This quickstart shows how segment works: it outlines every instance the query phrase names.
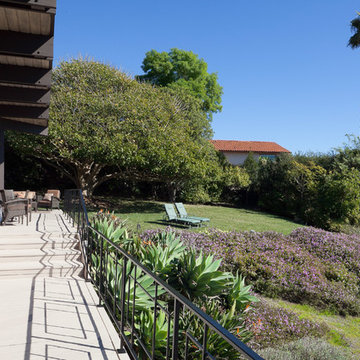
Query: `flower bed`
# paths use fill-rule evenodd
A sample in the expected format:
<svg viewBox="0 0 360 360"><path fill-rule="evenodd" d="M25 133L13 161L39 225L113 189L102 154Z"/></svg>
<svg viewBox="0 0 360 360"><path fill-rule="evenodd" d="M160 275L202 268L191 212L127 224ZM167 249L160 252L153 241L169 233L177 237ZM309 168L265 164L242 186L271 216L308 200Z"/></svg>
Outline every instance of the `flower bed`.
<svg viewBox="0 0 360 360"><path fill-rule="evenodd" d="M248 312L247 323L249 328L254 334L253 338L250 340L249 345L255 349L271 347L276 347L285 343L308 336L316 337L320 337L326 334L328 329L325 325L321 325L306 319L300 319L298 315L291 311L274 306L262 299L258 303L254 304L252 309Z"/></svg>
<svg viewBox="0 0 360 360"><path fill-rule="evenodd" d="M258 233L253 231L247 232L227 232L211 229L203 233L179 232L181 238L186 245L223 259L223 265L225 269L234 272L238 270L252 284L255 291L268 297L279 297L293 302L310 304L322 309L327 309L340 314L360 315L359 285L358 278L360 271L360 237L355 235L336 234L308 227L295 230L288 236L273 232ZM141 238L146 239L156 232L152 230L144 233Z"/></svg>

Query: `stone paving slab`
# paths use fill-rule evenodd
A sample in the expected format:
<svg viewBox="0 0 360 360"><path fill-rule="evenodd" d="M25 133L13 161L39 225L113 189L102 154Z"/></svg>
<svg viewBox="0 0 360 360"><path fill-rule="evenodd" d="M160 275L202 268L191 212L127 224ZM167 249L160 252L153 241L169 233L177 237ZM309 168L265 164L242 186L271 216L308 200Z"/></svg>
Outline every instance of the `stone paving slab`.
<svg viewBox="0 0 360 360"><path fill-rule="evenodd" d="M99 360L104 359L108 360L129 359L128 354L120 354L115 350L119 348L119 338L108 316L103 308L97 306L98 298L91 284L75 274L71 276L65 273L60 276L55 270L65 269L68 254L62 250L56 254L56 263L52 258L48 265L54 267L51 275L38 270L40 245L51 240L53 234L60 239L59 234L64 233L63 240L73 242L74 229L65 223L64 216L59 210L45 213L33 214L32 222L28 225L14 225L0 227L0 259L10 255L6 262L0 262L0 360L33 360L42 359L73 360ZM23 273L24 266L33 267L37 272L33 275ZM21 244L36 244L36 247L32 246L24 248L19 246L11 247L12 240ZM47 249L44 253L45 257L50 255ZM19 227L24 230L23 238ZM10 262L11 257L17 260ZM62 265L60 260L63 255L63 261ZM16 235L12 237L12 230Z"/></svg>

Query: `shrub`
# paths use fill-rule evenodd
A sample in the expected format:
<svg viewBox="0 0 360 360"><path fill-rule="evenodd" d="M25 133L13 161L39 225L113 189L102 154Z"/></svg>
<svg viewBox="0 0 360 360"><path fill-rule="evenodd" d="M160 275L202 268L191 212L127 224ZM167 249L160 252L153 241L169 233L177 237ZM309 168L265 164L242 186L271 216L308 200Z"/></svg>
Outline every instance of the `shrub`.
<svg viewBox="0 0 360 360"><path fill-rule="evenodd" d="M259 355L268 360L301 360L305 359L312 360L349 360L354 358L347 349L339 348L329 344L324 340L307 337L302 339L289 343L279 348L280 349L269 348L259 351Z"/></svg>
<svg viewBox="0 0 360 360"><path fill-rule="evenodd" d="M335 265L344 266L349 271L354 273L358 276L360 276L360 236L355 234L351 235L328 232L323 230L310 227L299 228L293 231L289 236L292 241L308 251L310 253L327 262L330 262Z"/></svg>
<svg viewBox="0 0 360 360"><path fill-rule="evenodd" d="M215 200L219 199L215 196L214 199L210 196L208 191L205 189L203 185L199 184L194 184L192 183L186 187L182 190L181 197L184 201L192 203L201 203L199 204L209 203L211 200Z"/></svg>
<svg viewBox="0 0 360 360"><path fill-rule="evenodd" d="M259 197L259 204L263 209L286 216L298 218L311 225L327 229L339 230L338 223L344 223L357 224L360 219L360 186L359 179L360 173L358 169L339 166L332 169L326 169L310 160L305 162L300 162L288 155L278 157L275 161L260 161L258 165L255 184L251 186L257 193Z"/></svg>
<svg viewBox="0 0 360 360"><path fill-rule="evenodd" d="M337 223L348 223L353 225L359 223L360 211L360 186L359 182L360 172L355 169L344 169L342 168L335 171L331 171L321 176L314 187L314 194L311 205L307 207L304 218L309 224L327 229L339 230Z"/></svg>

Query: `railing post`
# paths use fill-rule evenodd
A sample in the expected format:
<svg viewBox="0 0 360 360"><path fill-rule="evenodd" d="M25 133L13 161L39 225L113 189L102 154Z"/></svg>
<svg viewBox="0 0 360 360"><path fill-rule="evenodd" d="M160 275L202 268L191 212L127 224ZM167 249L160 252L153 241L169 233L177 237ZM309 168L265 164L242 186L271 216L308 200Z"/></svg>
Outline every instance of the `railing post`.
<svg viewBox="0 0 360 360"><path fill-rule="evenodd" d="M158 294L158 285L159 284L155 283L155 287L154 306L154 318L153 327L152 346L152 356L154 360L155 358L155 353L156 347L155 349L156 335L156 323L157 311L158 303L157 305L158 298L157 300ZM134 285L135 287L135 284Z"/></svg>
<svg viewBox="0 0 360 360"><path fill-rule="evenodd" d="M84 258L84 263L85 261L84 268L84 275L85 281L88 281L89 279L89 274L88 276L89 270L89 260L88 262L89 256L89 229L86 224L85 226L84 224L83 237L85 239L82 240L81 245L83 250ZM86 245L85 250L83 244L85 240L83 240L86 239Z"/></svg>
<svg viewBox="0 0 360 360"><path fill-rule="evenodd" d="M102 237L100 237L100 268L99 285L99 289L101 295L103 292L103 243L104 241ZM99 294L99 306L101 306L101 297Z"/></svg>
<svg viewBox="0 0 360 360"><path fill-rule="evenodd" d="M81 206L80 195L79 193L78 208L78 221L77 230L79 233L80 225L80 218ZM81 191L80 189L79 192Z"/></svg>
<svg viewBox="0 0 360 360"><path fill-rule="evenodd" d="M180 314L181 304L176 298L174 301L174 316L173 335L172 354L172 360L177 360L178 358L178 352L179 332L179 320Z"/></svg>
<svg viewBox="0 0 360 360"><path fill-rule="evenodd" d="M207 356L206 354L207 352L206 348L207 346L208 330L208 326L206 323L204 326L203 347L202 350L202 360L206 360Z"/></svg>
<svg viewBox="0 0 360 360"><path fill-rule="evenodd" d="M123 266L122 270L121 287L121 314L120 335L120 349L123 350L124 348L124 339L123 341L125 322L125 302L126 282L126 276L127 262L127 258L123 257ZM133 299L133 307L135 307L135 299Z"/></svg>

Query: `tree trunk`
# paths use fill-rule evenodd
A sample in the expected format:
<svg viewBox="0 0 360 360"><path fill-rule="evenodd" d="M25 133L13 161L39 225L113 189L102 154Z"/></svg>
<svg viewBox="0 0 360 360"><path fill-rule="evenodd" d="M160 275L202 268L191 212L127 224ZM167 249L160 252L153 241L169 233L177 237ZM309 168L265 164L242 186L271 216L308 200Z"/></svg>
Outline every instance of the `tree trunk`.
<svg viewBox="0 0 360 360"><path fill-rule="evenodd" d="M103 166L96 164L87 164L82 167L76 169L76 178L77 186L78 188L83 190L85 193L87 197L91 198L96 187L98 186L99 182L98 176Z"/></svg>
<svg viewBox="0 0 360 360"><path fill-rule="evenodd" d="M170 202L174 202L176 201L177 189L178 191L176 183L172 182L171 182L167 184L169 199Z"/></svg>

